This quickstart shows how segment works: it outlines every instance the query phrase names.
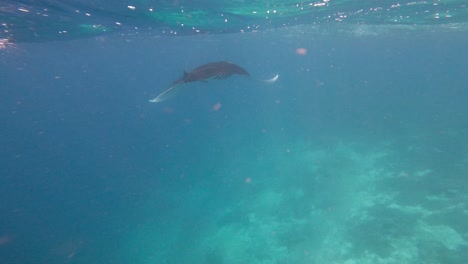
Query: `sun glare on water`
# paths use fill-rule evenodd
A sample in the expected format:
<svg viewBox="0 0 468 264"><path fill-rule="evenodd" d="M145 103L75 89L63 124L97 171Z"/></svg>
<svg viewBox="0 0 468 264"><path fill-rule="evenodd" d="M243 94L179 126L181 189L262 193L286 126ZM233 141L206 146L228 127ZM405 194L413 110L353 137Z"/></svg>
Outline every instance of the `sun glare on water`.
<svg viewBox="0 0 468 264"><path fill-rule="evenodd" d="M0 50L3 50L11 47L15 45L14 44L10 42L8 38L0 38Z"/></svg>

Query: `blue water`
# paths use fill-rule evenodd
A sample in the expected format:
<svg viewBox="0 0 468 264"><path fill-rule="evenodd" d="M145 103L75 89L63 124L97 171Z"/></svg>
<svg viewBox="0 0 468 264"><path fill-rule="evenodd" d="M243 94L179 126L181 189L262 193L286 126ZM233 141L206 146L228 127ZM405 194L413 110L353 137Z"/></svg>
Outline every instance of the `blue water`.
<svg viewBox="0 0 468 264"><path fill-rule="evenodd" d="M311 35L307 25L255 33L175 37L156 37L150 34L113 35L59 42L12 44L0 51L0 263L16 264L95 263L207 263L468 263L467 187L468 155L468 77L466 70L468 36L459 32L388 32L380 34L356 34ZM176 98L157 104L147 102L184 73L206 62L229 60L245 68L254 78L265 79L278 73L280 77L276 83L268 85L240 76L218 81L191 83Z"/></svg>

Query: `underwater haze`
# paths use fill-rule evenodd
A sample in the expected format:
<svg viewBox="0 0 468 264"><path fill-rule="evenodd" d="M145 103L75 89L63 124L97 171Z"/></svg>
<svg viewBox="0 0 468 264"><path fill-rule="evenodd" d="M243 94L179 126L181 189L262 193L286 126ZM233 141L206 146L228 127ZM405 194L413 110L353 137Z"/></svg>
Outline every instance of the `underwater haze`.
<svg viewBox="0 0 468 264"><path fill-rule="evenodd" d="M464 264L468 263L468 8L464 1L272 1L88 1L6 1L0 3L0 264L180 264ZM205 80L184 84L177 95L160 103L149 102L185 73L207 63L227 60L245 69L252 77L236 75L220 80ZM279 74L275 83L260 82Z"/></svg>

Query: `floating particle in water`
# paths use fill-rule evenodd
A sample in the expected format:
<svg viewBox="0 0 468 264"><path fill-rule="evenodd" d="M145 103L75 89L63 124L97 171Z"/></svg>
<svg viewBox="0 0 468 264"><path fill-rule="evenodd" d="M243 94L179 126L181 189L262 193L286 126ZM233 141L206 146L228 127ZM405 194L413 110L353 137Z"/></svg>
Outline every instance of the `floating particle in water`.
<svg viewBox="0 0 468 264"><path fill-rule="evenodd" d="M217 111L221 108L222 104L218 102L219 103L214 104L212 108L214 110L212 111Z"/></svg>
<svg viewBox="0 0 468 264"><path fill-rule="evenodd" d="M5 245L11 242L11 238L10 237L5 235L6 236L0 236L0 246L3 245Z"/></svg>
<svg viewBox="0 0 468 264"><path fill-rule="evenodd" d="M297 48L296 50L296 54L299 55L303 56L307 54L307 49L303 48Z"/></svg>

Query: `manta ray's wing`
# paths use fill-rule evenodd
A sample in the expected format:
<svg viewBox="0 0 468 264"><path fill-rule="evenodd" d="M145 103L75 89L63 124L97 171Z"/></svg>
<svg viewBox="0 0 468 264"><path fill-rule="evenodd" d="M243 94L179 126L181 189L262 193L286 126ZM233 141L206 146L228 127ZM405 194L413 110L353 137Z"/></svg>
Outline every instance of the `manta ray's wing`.
<svg viewBox="0 0 468 264"><path fill-rule="evenodd" d="M271 83L269 84L276 82L278 80L279 76L277 73L273 78L264 80L261 80L266 83Z"/></svg>
<svg viewBox="0 0 468 264"><path fill-rule="evenodd" d="M166 90L153 99L149 100L149 102L156 103L164 101L172 97L180 91L181 86L184 82L179 80L175 82Z"/></svg>

